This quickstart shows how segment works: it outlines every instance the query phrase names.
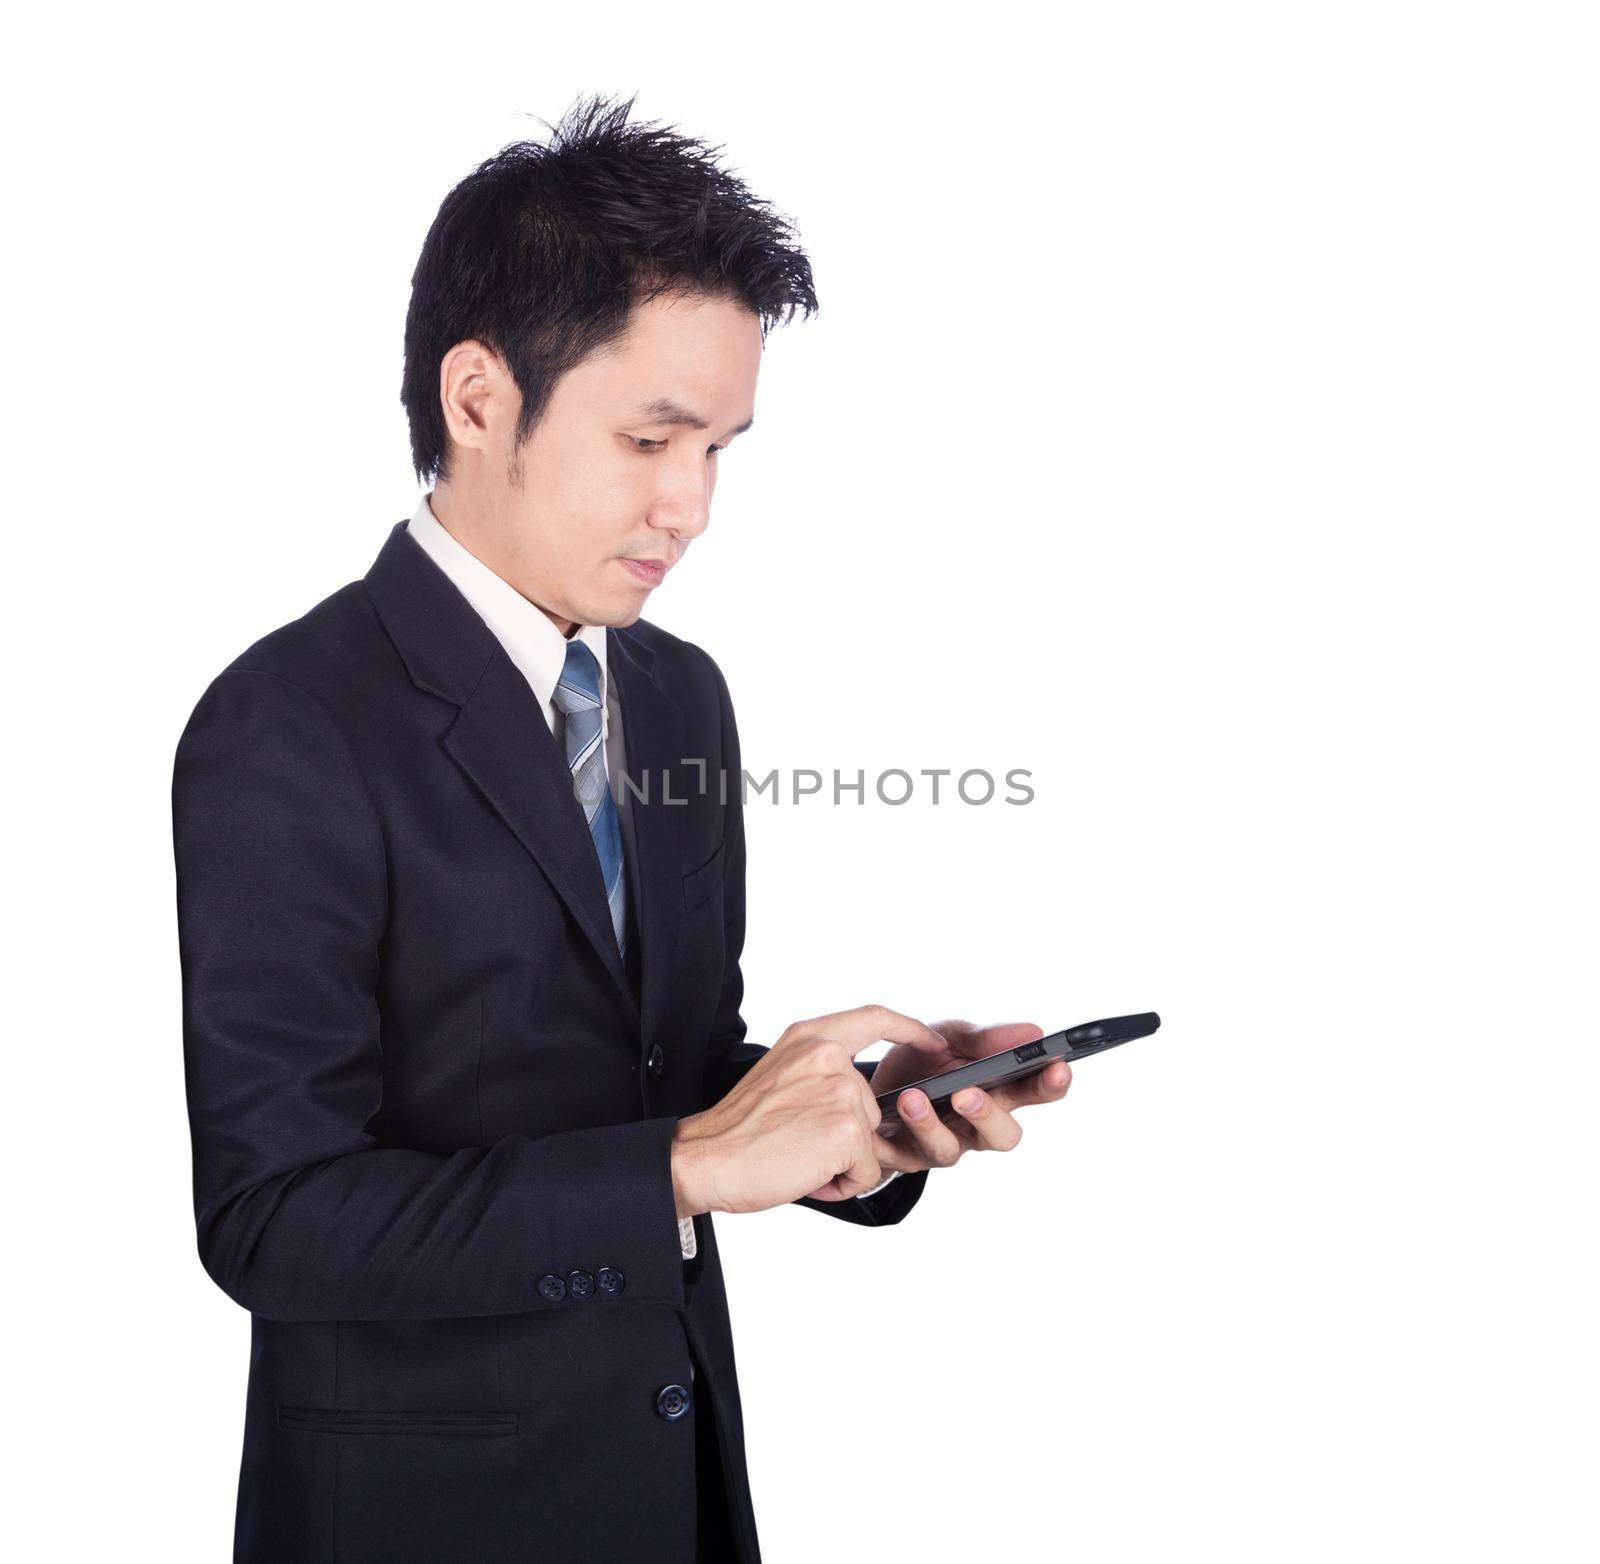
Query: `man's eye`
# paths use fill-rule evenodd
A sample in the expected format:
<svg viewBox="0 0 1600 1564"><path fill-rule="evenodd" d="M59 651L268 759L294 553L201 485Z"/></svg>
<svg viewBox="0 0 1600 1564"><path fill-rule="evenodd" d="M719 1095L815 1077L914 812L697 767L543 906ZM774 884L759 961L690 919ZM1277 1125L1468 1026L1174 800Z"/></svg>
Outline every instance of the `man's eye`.
<svg viewBox="0 0 1600 1564"><path fill-rule="evenodd" d="M639 451L651 451L665 447L668 442L664 440L654 440L638 437L629 436ZM707 456L714 455L725 447L713 445L707 448Z"/></svg>

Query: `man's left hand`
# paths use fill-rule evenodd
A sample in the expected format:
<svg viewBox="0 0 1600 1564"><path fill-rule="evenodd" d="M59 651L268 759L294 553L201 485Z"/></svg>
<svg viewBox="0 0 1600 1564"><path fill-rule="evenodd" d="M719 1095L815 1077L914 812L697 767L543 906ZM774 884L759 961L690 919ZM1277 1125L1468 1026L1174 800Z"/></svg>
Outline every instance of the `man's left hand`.
<svg viewBox="0 0 1600 1564"><path fill-rule="evenodd" d="M1064 1098L1072 1080L1070 1065L1058 1060L1033 1075L988 1089L969 1087L957 1093L950 1104L957 1111L954 1129L932 1111L927 1095L919 1089L901 1092L895 1105L904 1127L892 1138L879 1136L875 1148L881 1167L906 1172L949 1166L970 1150L1008 1151L1015 1147L1023 1135L1013 1110ZM876 1066L869 1088L876 1095L983 1057L1020 1046L1045 1035L1035 1023L1001 1023L982 1028L962 1019L929 1023L947 1042L943 1053L923 1045L896 1044Z"/></svg>

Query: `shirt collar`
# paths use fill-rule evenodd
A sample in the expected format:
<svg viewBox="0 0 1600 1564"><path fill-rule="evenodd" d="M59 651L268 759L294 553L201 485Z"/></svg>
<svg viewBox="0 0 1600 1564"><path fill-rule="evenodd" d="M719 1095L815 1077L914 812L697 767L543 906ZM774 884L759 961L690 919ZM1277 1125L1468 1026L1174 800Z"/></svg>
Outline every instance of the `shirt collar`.
<svg viewBox="0 0 1600 1564"><path fill-rule="evenodd" d="M555 686L564 668L569 643L546 613L475 556L439 523L425 493L406 528L458 589L498 639L512 661L526 679L549 716ZM608 691L605 626L584 625L575 630L571 639L581 639L593 652L599 667L602 714L606 711Z"/></svg>

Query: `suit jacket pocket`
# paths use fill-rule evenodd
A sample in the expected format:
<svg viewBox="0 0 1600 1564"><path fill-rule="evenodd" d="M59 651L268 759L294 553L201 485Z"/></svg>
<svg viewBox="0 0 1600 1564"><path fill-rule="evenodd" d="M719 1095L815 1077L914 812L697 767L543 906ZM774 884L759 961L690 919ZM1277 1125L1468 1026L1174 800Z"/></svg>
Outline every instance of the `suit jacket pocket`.
<svg viewBox="0 0 1600 1564"><path fill-rule="evenodd" d="M715 852L704 864L682 876L683 893L685 909L692 910L705 901L722 873L723 865L723 848L720 842Z"/></svg>
<svg viewBox="0 0 1600 1564"><path fill-rule="evenodd" d="M443 1435L473 1437L512 1435L516 1433L520 1414L513 1410L458 1410L378 1411L348 1408L279 1406L278 1427L318 1433L396 1435Z"/></svg>

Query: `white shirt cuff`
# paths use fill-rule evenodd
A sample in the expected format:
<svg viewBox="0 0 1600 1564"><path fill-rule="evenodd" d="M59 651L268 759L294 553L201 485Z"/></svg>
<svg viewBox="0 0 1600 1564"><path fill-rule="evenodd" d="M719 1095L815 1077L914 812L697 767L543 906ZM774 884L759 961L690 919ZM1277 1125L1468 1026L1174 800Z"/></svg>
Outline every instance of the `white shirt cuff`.
<svg viewBox="0 0 1600 1564"><path fill-rule="evenodd" d="M678 1227L682 1257L686 1260L696 1257L697 1252L697 1243L692 1218L678 1218ZM866 1198L882 1190L899 1175L901 1170L892 1170L878 1184L856 1196L857 1199Z"/></svg>

